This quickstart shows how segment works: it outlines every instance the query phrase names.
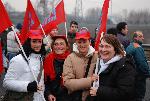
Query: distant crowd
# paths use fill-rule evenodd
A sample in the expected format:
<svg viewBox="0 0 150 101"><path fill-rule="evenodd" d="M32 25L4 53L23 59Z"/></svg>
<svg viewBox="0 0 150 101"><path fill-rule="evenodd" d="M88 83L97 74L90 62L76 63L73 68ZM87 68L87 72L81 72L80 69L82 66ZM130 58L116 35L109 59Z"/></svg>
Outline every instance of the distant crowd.
<svg viewBox="0 0 150 101"><path fill-rule="evenodd" d="M3 101L144 101L144 98L146 90L146 79L150 77L150 69L142 45L144 38L143 32L137 29L132 35L132 40L129 40L127 36L128 32L128 26L126 22L122 22L118 23L116 27L111 28L107 29L107 32L99 33L99 28L92 29L95 31L94 36L95 37L91 37L91 34L88 28L85 27L79 28L78 22L74 21L71 21L69 30L67 34L59 35L60 31L57 25L52 29L45 35L42 34L41 30L30 30L27 34L27 38L24 43L20 46L17 38L23 26L19 23L15 26L15 30L17 34L10 28L8 28L0 34L0 40L2 47L3 64L4 70L0 75L4 74L5 76L3 80L3 86L6 90L5 95L1 97ZM95 43L97 40L97 35L101 33L100 41L98 51L95 50Z"/></svg>

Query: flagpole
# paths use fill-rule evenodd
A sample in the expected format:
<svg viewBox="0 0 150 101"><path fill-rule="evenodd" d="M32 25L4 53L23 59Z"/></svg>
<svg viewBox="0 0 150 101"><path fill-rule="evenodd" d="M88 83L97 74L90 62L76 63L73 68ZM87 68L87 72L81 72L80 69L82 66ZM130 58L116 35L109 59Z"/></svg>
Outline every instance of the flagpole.
<svg viewBox="0 0 150 101"><path fill-rule="evenodd" d="M25 53L23 48L19 39L13 26L11 26L12 29L15 34L16 39L21 49L21 51L22 51L24 56L27 61L28 61L28 59Z"/></svg>
<svg viewBox="0 0 150 101"><path fill-rule="evenodd" d="M24 56L28 63L29 63L29 61L27 57L27 55L26 55L24 50L18 37L14 28L14 26L11 26L12 29L15 34L16 39L19 45ZM36 79L34 72L33 74L33 71L29 65L28 65L34 78L34 79L38 85L37 77ZM42 92L39 92L41 95L43 99L43 101L46 101Z"/></svg>
<svg viewBox="0 0 150 101"><path fill-rule="evenodd" d="M68 40L67 35L67 25L65 21L65 27L66 37Z"/></svg>
<svg viewBox="0 0 150 101"><path fill-rule="evenodd" d="M98 70L99 61L99 58L97 58L96 66L95 71L95 73L97 76L99 71ZM92 87L96 88L97 90L98 86L97 88L96 82L97 82L99 81L94 81Z"/></svg>
<svg viewBox="0 0 150 101"><path fill-rule="evenodd" d="M101 59L97 58L96 66L95 73L97 75L99 75L100 74L98 70L99 66L98 68L99 64L99 60ZM99 86L98 84L97 86L97 82L99 82L99 78L98 81L94 81L92 87L96 88L97 90ZM100 39L101 40L104 35L104 31L103 33L102 31Z"/></svg>
<svg viewBox="0 0 150 101"><path fill-rule="evenodd" d="M100 39L101 40L104 35L104 31L103 33L102 31Z"/></svg>
<svg viewBox="0 0 150 101"><path fill-rule="evenodd" d="M44 35L44 36L46 39L46 40L50 46L50 42L49 42L47 37L46 36L46 35L44 30L41 23L40 26ZM51 53L52 51L51 46L50 48ZM51 39L51 36L50 37Z"/></svg>

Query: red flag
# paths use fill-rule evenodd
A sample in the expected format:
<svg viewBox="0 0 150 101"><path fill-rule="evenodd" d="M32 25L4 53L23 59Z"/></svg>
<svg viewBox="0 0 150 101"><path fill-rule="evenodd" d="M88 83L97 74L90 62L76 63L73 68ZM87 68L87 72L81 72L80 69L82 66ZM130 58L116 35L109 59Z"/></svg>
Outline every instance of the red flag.
<svg viewBox="0 0 150 101"><path fill-rule="evenodd" d="M48 18L45 19L44 23L48 23L44 25L46 26L43 27L45 32L46 33L47 33L51 30L52 26L51 28L52 25L55 26L66 21L65 13L64 8L64 1L62 0L60 0L57 5L56 8L53 9ZM54 24L56 25L53 25Z"/></svg>
<svg viewBox="0 0 150 101"><path fill-rule="evenodd" d="M32 29L37 29L39 27L40 23L39 19L38 18L32 5L30 0L27 0L27 6L24 19L23 26L21 32L21 34L19 36L21 43L23 44L25 40L26 40L28 36L27 37L27 32Z"/></svg>
<svg viewBox="0 0 150 101"><path fill-rule="evenodd" d="M98 49L100 41L101 34L102 32L106 32L107 20L108 15L107 17L108 14L109 2L111 0L105 0L103 6L102 10L101 23L98 34L96 38L95 46L95 50L98 51Z"/></svg>
<svg viewBox="0 0 150 101"><path fill-rule="evenodd" d="M1 0L0 1L0 13L1 11L0 20L1 20L0 25L0 34L2 32L7 28L11 26L12 26L12 24L11 20L10 20L8 15L3 4Z"/></svg>
<svg viewBox="0 0 150 101"><path fill-rule="evenodd" d="M59 24L66 21L64 7L64 2L65 1L61 0L57 6L56 9L56 23Z"/></svg>
<svg viewBox="0 0 150 101"><path fill-rule="evenodd" d="M57 25L55 21L51 21L51 22L47 24L43 27L45 34L49 34L47 33L51 32L52 29L56 28Z"/></svg>
<svg viewBox="0 0 150 101"><path fill-rule="evenodd" d="M2 51L2 47L0 42L0 75L3 71L3 60Z"/></svg>

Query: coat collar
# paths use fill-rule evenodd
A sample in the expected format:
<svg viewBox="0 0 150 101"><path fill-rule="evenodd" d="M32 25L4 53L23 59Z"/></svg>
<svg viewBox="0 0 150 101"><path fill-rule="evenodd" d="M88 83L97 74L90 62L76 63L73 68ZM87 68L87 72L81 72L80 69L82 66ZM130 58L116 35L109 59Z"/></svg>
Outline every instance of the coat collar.
<svg viewBox="0 0 150 101"><path fill-rule="evenodd" d="M100 74L106 74L110 72L111 71L112 71L114 63L112 63L106 68L107 69Z"/></svg>
<svg viewBox="0 0 150 101"><path fill-rule="evenodd" d="M106 73L112 70L113 66L113 64L120 60L122 57L123 56L117 55L115 56L110 60L106 63L104 65L103 60L100 60L100 65L104 67L102 68L107 68L105 69L101 72L104 73L102 72ZM100 71L102 69L101 67ZM108 66L109 67L107 67L107 66Z"/></svg>

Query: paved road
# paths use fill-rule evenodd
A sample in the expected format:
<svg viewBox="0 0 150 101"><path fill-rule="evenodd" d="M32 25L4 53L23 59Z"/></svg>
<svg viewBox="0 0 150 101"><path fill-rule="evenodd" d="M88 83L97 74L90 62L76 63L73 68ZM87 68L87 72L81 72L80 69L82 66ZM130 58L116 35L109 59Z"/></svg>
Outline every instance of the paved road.
<svg viewBox="0 0 150 101"><path fill-rule="evenodd" d="M150 78L148 79L147 80L147 86L146 90L145 101L150 101ZM4 96L5 90L2 86L2 81L3 75L0 81L0 98L3 94ZM149 65L150 67L150 62ZM1 100L0 99L0 101L1 101Z"/></svg>
<svg viewBox="0 0 150 101"><path fill-rule="evenodd" d="M145 101L150 101L150 79L147 79L147 86L146 90Z"/></svg>

